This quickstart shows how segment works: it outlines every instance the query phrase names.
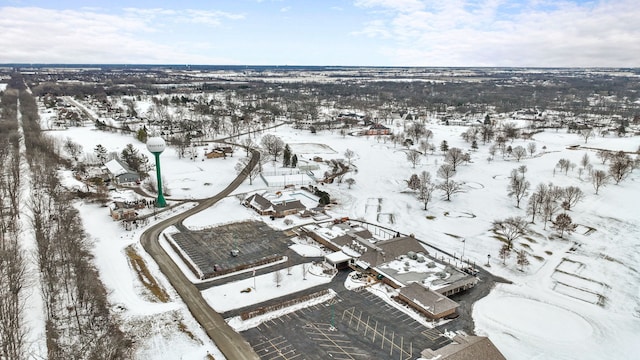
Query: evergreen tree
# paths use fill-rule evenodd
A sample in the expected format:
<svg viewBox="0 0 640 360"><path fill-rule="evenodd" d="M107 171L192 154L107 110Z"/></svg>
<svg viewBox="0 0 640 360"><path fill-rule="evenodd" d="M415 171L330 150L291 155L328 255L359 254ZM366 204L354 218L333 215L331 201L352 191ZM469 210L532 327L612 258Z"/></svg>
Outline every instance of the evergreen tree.
<svg viewBox="0 0 640 360"><path fill-rule="evenodd" d="M421 181L417 174L412 174L409 180L407 180L407 184L409 188L410 189L414 191L420 188Z"/></svg>
<svg viewBox="0 0 640 360"><path fill-rule="evenodd" d="M553 226L559 233L561 240L565 232L570 233L576 230L577 224L573 223L571 218L567 213L562 213L557 216Z"/></svg>
<svg viewBox="0 0 640 360"><path fill-rule="evenodd" d="M103 145L99 144L95 147L94 152L98 160L101 165L104 165L108 158L108 154L107 150Z"/></svg>
<svg viewBox="0 0 640 360"><path fill-rule="evenodd" d="M131 170L139 172L141 168L142 162L139 152L132 144L127 144L120 154L121 158Z"/></svg>
<svg viewBox="0 0 640 360"><path fill-rule="evenodd" d="M290 148L288 144L286 144L284 148L283 155L283 166L285 167L289 167L291 164L291 152Z"/></svg>
<svg viewBox="0 0 640 360"><path fill-rule="evenodd" d="M440 150L444 153L446 153L449 149L449 148L448 144L446 140L443 140L440 145Z"/></svg>
<svg viewBox="0 0 640 360"><path fill-rule="evenodd" d="M295 154L294 153L291 159L291 167L295 168L296 166L297 168L298 158L296 154Z"/></svg>
<svg viewBox="0 0 640 360"><path fill-rule="evenodd" d="M136 138L141 142L146 143L148 136L148 135L145 129L143 127L136 132Z"/></svg>

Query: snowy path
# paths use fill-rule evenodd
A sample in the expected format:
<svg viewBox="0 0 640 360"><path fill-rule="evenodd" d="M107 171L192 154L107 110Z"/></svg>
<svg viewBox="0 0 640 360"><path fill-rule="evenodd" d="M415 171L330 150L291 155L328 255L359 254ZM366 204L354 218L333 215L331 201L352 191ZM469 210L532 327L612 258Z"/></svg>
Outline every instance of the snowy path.
<svg viewBox="0 0 640 360"><path fill-rule="evenodd" d="M29 344L27 350L30 358L46 358L47 350L45 328L44 303L41 294L40 270L37 261L37 245L35 241L35 234L32 228L31 220L33 216L32 211L29 205L31 201L31 192L33 177L26 158L26 150L22 117L20 110L20 101L18 100L17 111L19 142L20 166L20 202L21 206L19 224L21 230L19 243L25 253L26 271L28 278L32 280L25 284L26 301L25 322L27 333L25 344Z"/></svg>

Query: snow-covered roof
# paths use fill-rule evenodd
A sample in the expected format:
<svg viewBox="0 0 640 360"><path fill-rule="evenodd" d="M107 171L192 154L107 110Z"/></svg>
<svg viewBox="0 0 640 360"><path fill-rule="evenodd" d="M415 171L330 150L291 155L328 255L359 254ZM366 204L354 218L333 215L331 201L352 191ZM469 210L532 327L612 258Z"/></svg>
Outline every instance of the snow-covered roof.
<svg viewBox="0 0 640 360"><path fill-rule="evenodd" d="M127 173L131 173L132 171L123 163L119 160L117 159L113 159L107 162L106 162L104 166L106 167L109 172L110 173L114 176L118 176Z"/></svg>
<svg viewBox="0 0 640 360"><path fill-rule="evenodd" d="M352 257L346 254L342 251L338 251L327 255L325 255L325 259L329 262L333 264L336 264L344 262L350 260Z"/></svg>
<svg viewBox="0 0 640 360"><path fill-rule="evenodd" d="M443 295L426 288L418 283L412 283L400 289L400 295L411 301L413 303L428 312L434 315L441 314L459 307L459 304Z"/></svg>

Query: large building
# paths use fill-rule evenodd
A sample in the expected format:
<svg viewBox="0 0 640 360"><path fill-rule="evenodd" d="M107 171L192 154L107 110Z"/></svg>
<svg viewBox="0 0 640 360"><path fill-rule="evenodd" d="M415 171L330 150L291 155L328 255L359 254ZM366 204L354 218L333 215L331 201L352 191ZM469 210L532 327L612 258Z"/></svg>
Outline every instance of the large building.
<svg viewBox="0 0 640 360"><path fill-rule="evenodd" d="M350 221L342 221L328 225L311 224L301 227L303 233L334 252L325 256L325 261L338 268L348 266L398 290L396 300L405 303L429 318L436 319L455 315L458 304L446 297L471 288L477 283L478 279L442 261L430 256L425 246L412 236L394 236L387 232L385 239L377 238L361 225Z"/></svg>

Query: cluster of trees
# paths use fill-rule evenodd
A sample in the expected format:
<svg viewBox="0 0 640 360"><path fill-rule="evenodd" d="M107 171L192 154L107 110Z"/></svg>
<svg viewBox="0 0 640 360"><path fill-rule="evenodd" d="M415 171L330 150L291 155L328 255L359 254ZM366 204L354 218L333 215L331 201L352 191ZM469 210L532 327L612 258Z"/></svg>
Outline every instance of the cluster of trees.
<svg viewBox="0 0 640 360"><path fill-rule="evenodd" d="M589 156L585 153L579 162L581 166L578 170L579 177L582 178L582 173L587 172L597 195L601 187L605 186L611 181L618 184L628 177L640 164L640 157L636 157L635 161L629 154L622 151L616 151L598 150L596 154L603 166L609 161L609 165L606 171L601 169L594 169ZM573 170L577 165L564 157L557 162L556 167L567 175L569 169Z"/></svg>
<svg viewBox="0 0 640 360"><path fill-rule="evenodd" d="M79 215L73 204L73 196L64 190L57 177L57 166L64 163L54 144L40 133L37 107L32 95L25 91L20 91L20 108L22 115L27 159L34 179L39 179L31 184L31 197L29 205L32 212L31 222L35 236L36 248L34 255L40 274L40 288L45 307L47 355L48 359L79 359L126 358L130 356L131 342L120 329L118 320L110 314L106 290L94 266L90 243L83 229ZM22 286L23 282L17 282L15 286ZM21 358L10 356L6 358Z"/></svg>
<svg viewBox="0 0 640 360"><path fill-rule="evenodd" d="M26 266L26 255L21 247L19 241L22 230L20 224L20 187L21 183L20 168L19 139L17 128L17 108L18 94L17 90L8 90L3 93L0 102L0 162L2 166L0 170L0 358L7 359L20 359L27 358L26 347L26 338L27 330L24 317L27 296L24 287L27 279Z"/></svg>
<svg viewBox="0 0 640 360"><path fill-rule="evenodd" d="M550 183L548 184L540 183L536 188L529 198L527 209L527 214L531 216L531 223L534 223L537 215L540 215L544 221L544 228L546 229L547 222L553 221L553 216L558 213L562 208L565 211L569 211L579 202L584 199L584 194L581 189L575 186L569 186L565 188Z"/></svg>
<svg viewBox="0 0 640 360"><path fill-rule="evenodd" d="M463 191L462 184L452 179L456 173L457 166L465 162L469 161L470 157L468 153L464 153L461 149L455 147L450 149L444 140L441 145L441 149L446 147L445 154L445 163L438 168L436 175L441 181L435 183L432 179L431 174L425 171L421 172L420 175L414 174L407 180L407 184L410 190L417 191L418 199L422 201L424 205L424 210L427 210L429 202L433 199L433 191L437 189L442 191L444 200L450 201L452 196Z"/></svg>

